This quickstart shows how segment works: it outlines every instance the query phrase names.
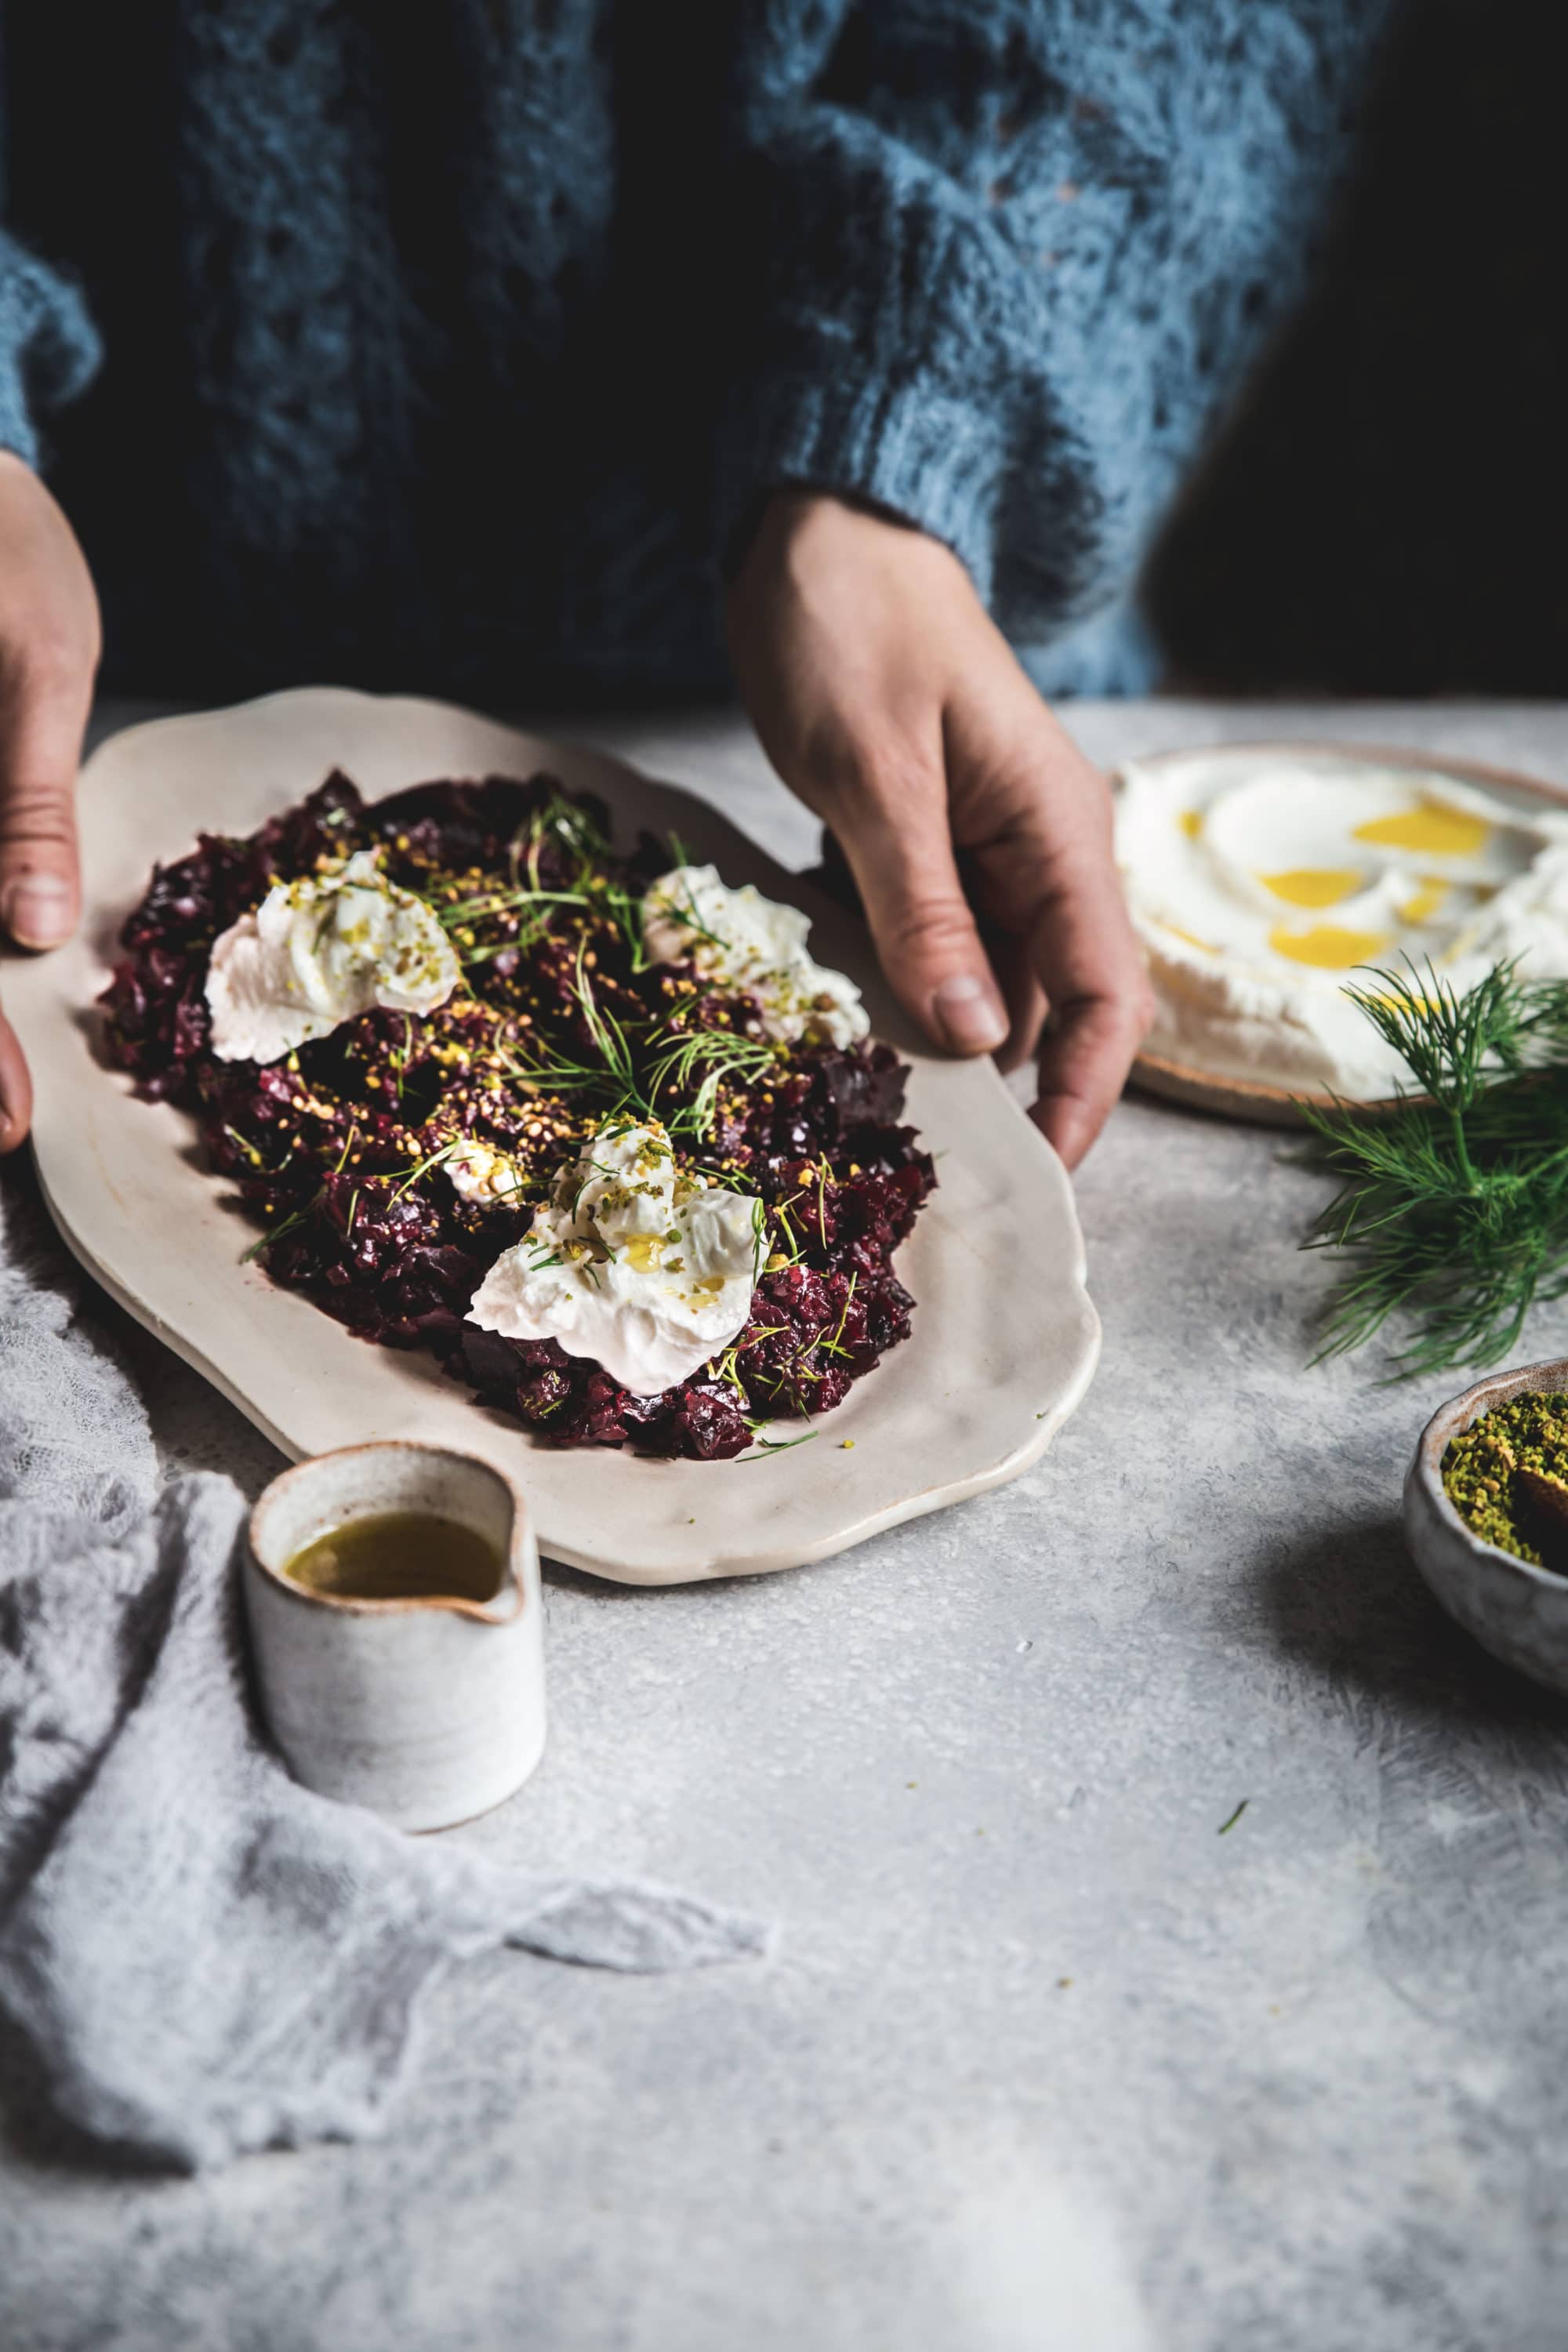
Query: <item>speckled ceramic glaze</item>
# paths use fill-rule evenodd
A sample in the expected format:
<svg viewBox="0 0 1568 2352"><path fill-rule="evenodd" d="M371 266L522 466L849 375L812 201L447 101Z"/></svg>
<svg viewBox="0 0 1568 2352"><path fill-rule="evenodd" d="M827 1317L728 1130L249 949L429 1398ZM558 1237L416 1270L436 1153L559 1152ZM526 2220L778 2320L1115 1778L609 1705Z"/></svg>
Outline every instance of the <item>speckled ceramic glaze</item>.
<svg viewBox="0 0 1568 2352"><path fill-rule="evenodd" d="M51 956L6 968L6 1008L36 1074L34 1146L47 1203L70 1246L117 1300L202 1371L294 1459L377 1438L436 1440L483 1456L526 1488L541 1548L552 1559L647 1586L793 1567L1017 1475L1037 1461L1087 1389L1099 1351L1100 1326L1086 1291L1084 1249L1066 1171L986 1059L953 1061L922 1045L881 980L863 927L773 861L709 804L593 752L531 738L447 705L321 688L286 693L233 709L158 721L113 736L90 761L79 782L86 915L80 935ZM601 795L623 845L646 826L680 835L695 858L810 912L814 951L862 985L874 1029L910 1062L908 1115L938 1160L939 1181L896 1265L917 1302L913 1336L861 1381L809 1445L728 1464L652 1461L626 1449L558 1449L474 1402L424 1353L369 1346L245 1259L256 1232L236 1215L231 1192L205 1168L185 1112L137 1099L130 1077L96 1058L94 1000L105 982L120 924L145 887L153 861L184 855L199 827L243 835L316 785L337 764L373 799L423 778L552 771L571 789Z"/></svg>
<svg viewBox="0 0 1568 2352"><path fill-rule="evenodd" d="M1447 1612L1493 1654L1544 1685L1568 1692L1568 1579L1525 1561L1474 1536L1449 1499L1441 1482L1441 1465L1447 1444L1490 1408L1528 1391L1568 1391L1568 1358L1521 1368L1483 1381L1438 1410L1423 1432L1404 1486L1404 1518L1409 1547L1426 1581Z"/></svg>
<svg viewBox="0 0 1568 2352"><path fill-rule="evenodd" d="M524 1499L496 1468L447 1448L395 1442L350 1447L301 1463L269 1484L251 1513L244 1588L258 1685L270 1729L295 1778L323 1795L367 1806L407 1830L440 1829L489 1811L516 1791L540 1761L545 1733L542 1614L537 1548ZM504 1566L496 1595L483 1602L438 1595L396 1600L346 1599L306 1590L282 1573L287 1562L317 1538L359 1517L399 1510L427 1512L471 1527L497 1549Z"/></svg>

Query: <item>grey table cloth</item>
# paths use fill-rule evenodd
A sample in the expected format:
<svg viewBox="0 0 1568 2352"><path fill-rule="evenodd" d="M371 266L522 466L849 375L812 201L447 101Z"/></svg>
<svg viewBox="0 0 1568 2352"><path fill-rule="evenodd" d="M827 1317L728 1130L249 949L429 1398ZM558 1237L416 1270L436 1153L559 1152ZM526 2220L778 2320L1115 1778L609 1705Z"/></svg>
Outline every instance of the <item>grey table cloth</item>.
<svg viewBox="0 0 1568 2352"><path fill-rule="evenodd" d="M0 1181L0 2033L24 2034L58 2112L89 2135L191 2169L269 2145L363 2136L377 2128L407 2063L419 1991L447 1963L508 1942L552 1958L631 1970L672 1969L757 1953L763 1937L752 1923L652 1887L519 1872L449 1841L413 1838L295 1785L264 1738L248 1692L236 1561L246 1505L232 1480L206 1472L160 1482L146 1412L132 1382L78 1314L79 1287L19 1170Z"/></svg>

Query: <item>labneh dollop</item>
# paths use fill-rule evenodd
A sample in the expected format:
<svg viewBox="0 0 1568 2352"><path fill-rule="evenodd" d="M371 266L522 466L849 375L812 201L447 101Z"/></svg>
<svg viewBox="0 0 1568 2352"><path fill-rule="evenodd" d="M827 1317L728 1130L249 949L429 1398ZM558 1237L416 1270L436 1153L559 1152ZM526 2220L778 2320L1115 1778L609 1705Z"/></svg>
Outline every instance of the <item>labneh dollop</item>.
<svg viewBox="0 0 1568 2352"><path fill-rule="evenodd" d="M366 850L351 856L340 871L276 884L254 912L244 914L214 941L205 984L213 1053L219 1060L268 1064L374 1007L426 1014L447 1002L461 975L457 954L433 911L413 893L391 883L381 874L378 852Z"/></svg>
<svg viewBox="0 0 1568 2352"><path fill-rule="evenodd" d="M764 1034L785 1044L802 1039L844 1047L868 1034L869 1024L858 991L844 973L816 963L807 952L810 919L797 908L770 900L750 884L731 889L711 866L684 865L653 882L643 899L643 926L647 952L655 963L689 961L702 976L723 988L747 992L758 1001Z"/></svg>
<svg viewBox="0 0 1568 2352"><path fill-rule="evenodd" d="M485 1206L519 1203L528 1189L528 1171L514 1157L476 1138L467 1137L449 1150L443 1163L448 1180L461 1199Z"/></svg>
<svg viewBox="0 0 1568 2352"><path fill-rule="evenodd" d="M1568 976L1568 814L1483 791L1448 776L1333 756L1217 750L1124 772L1117 806L1117 851L1131 912L1147 953L1158 1010L1146 1051L1203 1072L1363 1099L1389 1095L1409 1074L1344 992L1375 983L1365 968L1432 967L1460 992L1508 959L1530 977Z"/></svg>
<svg viewBox="0 0 1568 2352"><path fill-rule="evenodd" d="M612 1118L584 1143L580 1156L558 1171L550 1202L536 1210L529 1233L495 1262L474 1297L468 1320L513 1339L555 1339L568 1355L594 1359L634 1395L657 1395L688 1379L743 1330L766 1251L763 1202L755 1195L721 1187L678 1167L663 1126Z"/></svg>

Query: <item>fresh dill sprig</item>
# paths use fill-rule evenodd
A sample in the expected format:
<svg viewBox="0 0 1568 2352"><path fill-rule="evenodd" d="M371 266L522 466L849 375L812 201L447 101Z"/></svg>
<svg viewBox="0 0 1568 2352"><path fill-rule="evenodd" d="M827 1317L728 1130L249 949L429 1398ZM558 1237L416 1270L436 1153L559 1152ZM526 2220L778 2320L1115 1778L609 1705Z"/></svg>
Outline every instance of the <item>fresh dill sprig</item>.
<svg viewBox="0 0 1568 2352"><path fill-rule="evenodd" d="M600 904L621 932L627 950L631 972L635 975L642 973L649 965L645 932L642 897L618 883L608 883L602 893Z"/></svg>
<svg viewBox="0 0 1568 2352"><path fill-rule="evenodd" d="M531 1094L546 1093L564 1097L582 1094L591 1097L616 1094L613 1074L602 1064L587 1064L571 1055L549 1051L531 1059L518 1051L500 1046L496 1049L500 1068Z"/></svg>
<svg viewBox="0 0 1568 2352"><path fill-rule="evenodd" d="M595 993L585 963L587 941L585 933L578 941L574 976L574 989L583 1020L611 1080L622 1089L620 1100L646 1111L650 1106L639 1085L634 1055L626 1029L607 1005L601 1003Z"/></svg>
<svg viewBox="0 0 1568 2352"><path fill-rule="evenodd" d="M1310 1226L1302 1246L1331 1251L1344 1269L1328 1305L1319 1360L1362 1347L1394 1315L1410 1319L1414 1334L1394 1357L1394 1379L1494 1361L1514 1349L1531 1304L1568 1294L1568 981L1525 982L1505 962L1461 995L1428 967L1371 973L1369 985L1345 992L1410 1069L1414 1082L1390 1108L1340 1103L1331 1110L1302 1106L1317 1136L1316 1160L1341 1180L1341 1190Z"/></svg>
<svg viewBox="0 0 1568 2352"><path fill-rule="evenodd" d="M457 1152L467 1139L459 1136L436 1149L406 1168L389 1171L389 1177L400 1176L404 1180L390 1196L390 1205L396 1205L420 1179L438 1165L442 1164Z"/></svg>
<svg viewBox="0 0 1568 2352"><path fill-rule="evenodd" d="M739 1457L742 1466L763 1459L809 1442L820 1435L818 1431L811 1428L802 1435L788 1439L776 1441L760 1438L752 1451ZM768 1424L742 1416L753 1433Z"/></svg>
<svg viewBox="0 0 1568 2352"><path fill-rule="evenodd" d="M552 835L572 863L578 883L584 883L610 854L611 845L590 813L552 782L546 797L510 845L508 857L514 886L526 866L534 893L539 890L540 857L547 836Z"/></svg>
<svg viewBox="0 0 1568 2352"><path fill-rule="evenodd" d="M789 1265L797 1265L802 1262L804 1251L789 1212L795 1194L791 1201L773 1203L772 1213L776 1223L775 1240L778 1254L784 1256Z"/></svg>
<svg viewBox="0 0 1568 2352"><path fill-rule="evenodd" d="M570 1052L549 1051L533 1060L508 1053L504 1065L519 1077L564 1097L579 1096L601 1106L606 1117L625 1112L642 1119L660 1118L671 1135L705 1137L713 1127L721 1087L731 1083L753 1084L779 1062L783 1049L773 1041L721 1028L687 1032L661 1024L622 1022L596 991L586 963L587 934L579 940L572 986L576 1005L597 1058L590 1061Z"/></svg>
<svg viewBox="0 0 1568 2352"><path fill-rule="evenodd" d="M690 1032L675 1038L652 1055L647 1066L647 1100L650 1109L656 1108L662 1093L685 1094L695 1087L691 1100L666 1120L670 1131L707 1135L713 1123L721 1085L730 1082L753 1083L777 1062L780 1049L774 1042L721 1028Z"/></svg>
<svg viewBox="0 0 1568 2352"><path fill-rule="evenodd" d="M594 902L583 891L560 891L520 887L515 889L488 891L461 899L438 903L428 900L443 926L470 922L523 908L549 904L588 906Z"/></svg>
<svg viewBox="0 0 1568 2352"><path fill-rule="evenodd" d="M689 885L683 900L671 900L671 907L686 931L725 952L730 952L731 943L702 922L697 911L693 896Z"/></svg>
<svg viewBox="0 0 1568 2352"><path fill-rule="evenodd" d="M265 1170L266 1163L258 1148L240 1133L231 1125L224 1123L222 1130L231 1140L239 1151L258 1170Z"/></svg>
<svg viewBox="0 0 1568 2352"><path fill-rule="evenodd" d="M850 1306L854 1298L858 1280L858 1273L851 1273L837 1324L831 1339L823 1339L821 1342L824 1351L847 1360L849 1352L843 1345L843 1335Z"/></svg>
<svg viewBox="0 0 1568 2352"><path fill-rule="evenodd" d="M400 1104L403 1098L405 1076L412 1048L412 1021L406 1010L403 1014L404 1038L401 1048L389 1051L388 1059L395 1072L396 1099Z"/></svg>
<svg viewBox="0 0 1568 2352"><path fill-rule="evenodd" d="M240 1263L245 1264L263 1259L271 1245L305 1223L326 1198L323 1186L307 1202L292 1210L276 1224L264 1233L241 1254Z"/></svg>

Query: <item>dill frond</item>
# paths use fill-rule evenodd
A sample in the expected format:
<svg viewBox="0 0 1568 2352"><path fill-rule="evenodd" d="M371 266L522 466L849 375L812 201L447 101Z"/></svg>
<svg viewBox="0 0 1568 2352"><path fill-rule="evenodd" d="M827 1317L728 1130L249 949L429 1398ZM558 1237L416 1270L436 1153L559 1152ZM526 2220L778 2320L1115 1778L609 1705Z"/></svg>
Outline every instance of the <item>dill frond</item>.
<svg viewBox="0 0 1568 2352"><path fill-rule="evenodd" d="M1428 967L1372 973L1372 985L1345 992L1405 1061L1419 1091L1405 1091L1392 1111L1343 1103L1328 1111L1303 1106L1316 1135L1316 1162L1340 1180L1340 1190L1310 1225L1301 1246L1328 1250L1343 1267L1324 1315L1318 1360L1361 1348L1394 1316L1408 1320L1413 1336L1394 1355L1393 1379L1495 1361L1514 1349L1531 1305L1568 1292L1568 981L1523 982L1512 964L1501 964L1461 995Z"/></svg>
<svg viewBox="0 0 1568 2352"><path fill-rule="evenodd" d="M721 1086L730 1082L753 1083L780 1060L780 1048L775 1042L720 1028L686 1033L658 1047L648 1062L647 1101L656 1108L661 1094L689 1095L692 1098L666 1120L670 1131L707 1135L713 1123Z"/></svg>

